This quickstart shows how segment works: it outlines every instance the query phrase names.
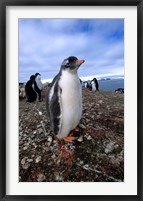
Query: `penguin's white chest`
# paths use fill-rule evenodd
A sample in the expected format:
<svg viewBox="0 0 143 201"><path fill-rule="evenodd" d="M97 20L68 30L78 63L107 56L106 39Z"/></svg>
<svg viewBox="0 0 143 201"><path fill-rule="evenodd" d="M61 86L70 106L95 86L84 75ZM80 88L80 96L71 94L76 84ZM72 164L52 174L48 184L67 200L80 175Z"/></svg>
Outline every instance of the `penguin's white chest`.
<svg viewBox="0 0 143 201"><path fill-rule="evenodd" d="M94 82L91 83L92 87L92 91L96 91L96 87Z"/></svg>
<svg viewBox="0 0 143 201"><path fill-rule="evenodd" d="M57 137L61 139L62 138L66 137L72 129L73 129L78 125L81 118L82 112L82 92L80 83L79 78L77 74L72 74L68 72L64 71L62 74L61 78L59 82L60 88L62 89L61 96L61 118L62 122L61 123L61 127Z"/></svg>

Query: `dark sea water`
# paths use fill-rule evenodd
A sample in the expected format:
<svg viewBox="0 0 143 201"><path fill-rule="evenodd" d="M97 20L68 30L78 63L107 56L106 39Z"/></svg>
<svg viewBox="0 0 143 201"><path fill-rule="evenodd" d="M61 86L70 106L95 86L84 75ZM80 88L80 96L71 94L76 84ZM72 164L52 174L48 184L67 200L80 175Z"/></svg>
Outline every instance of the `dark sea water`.
<svg viewBox="0 0 143 201"><path fill-rule="evenodd" d="M114 91L119 88L124 88L124 79L115 79L111 80L100 80L98 81L99 85L99 90L108 91Z"/></svg>

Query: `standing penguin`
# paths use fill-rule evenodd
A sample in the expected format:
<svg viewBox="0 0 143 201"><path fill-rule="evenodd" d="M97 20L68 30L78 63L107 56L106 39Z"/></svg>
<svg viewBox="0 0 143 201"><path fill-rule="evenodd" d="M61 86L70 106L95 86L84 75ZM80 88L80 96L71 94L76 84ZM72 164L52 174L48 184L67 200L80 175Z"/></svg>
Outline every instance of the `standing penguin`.
<svg viewBox="0 0 143 201"><path fill-rule="evenodd" d="M91 80L92 91L99 91L99 86L98 82L96 78L93 78L92 82Z"/></svg>
<svg viewBox="0 0 143 201"><path fill-rule="evenodd" d="M37 85L41 92L43 89L43 85L41 79L41 74L40 73L36 73L35 76L35 80L37 84Z"/></svg>
<svg viewBox="0 0 143 201"><path fill-rule="evenodd" d="M43 85L41 81L41 75L38 73L36 73L35 76L35 80L37 87L37 91L39 98L39 102L41 102L42 101L41 96L41 92L43 89Z"/></svg>
<svg viewBox="0 0 143 201"><path fill-rule="evenodd" d="M26 83L25 87L25 91L27 99L27 102L33 102L37 100L39 97L40 98L39 94L39 90L40 91L38 87L37 86L36 82L35 81L35 75L31 75L30 78L30 80ZM39 99L39 101L41 100Z"/></svg>
<svg viewBox="0 0 143 201"><path fill-rule="evenodd" d="M93 92L96 91L96 86L94 81L91 81L91 88Z"/></svg>
<svg viewBox="0 0 143 201"><path fill-rule="evenodd" d="M80 65L84 63L84 60L79 60L75 57L74 56L70 56L62 62L60 71L57 75L53 80L48 91L47 99L46 104L48 113L50 120L51 127L54 133L57 137L59 139L63 139L66 141L70 142L74 140L74 137L68 135L72 129L73 130L78 125L81 118L82 112L82 90L79 77L78 78L77 71Z"/></svg>

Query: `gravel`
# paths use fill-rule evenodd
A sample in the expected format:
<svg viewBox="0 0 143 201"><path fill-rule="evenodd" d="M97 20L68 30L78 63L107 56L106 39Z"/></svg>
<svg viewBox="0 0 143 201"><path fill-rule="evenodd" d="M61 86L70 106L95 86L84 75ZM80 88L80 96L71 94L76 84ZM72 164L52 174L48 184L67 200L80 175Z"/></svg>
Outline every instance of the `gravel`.
<svg viewBox="0 0 143 201"><path fill-rule="evenodd" d="M45 89L42 93L43 102L33 103L27 103L25 99L20 99L19 102L19 181L22 182L124 182L124 94L116 94L112 92L107 92L103 91L97 92L92 92L87 89L83 89L83 111L82 118L79 125L72 134L76 139L73 143L60 141L64 147L59 150L59 143L50 128L45 102L45 96L48 89Z"/></svg>

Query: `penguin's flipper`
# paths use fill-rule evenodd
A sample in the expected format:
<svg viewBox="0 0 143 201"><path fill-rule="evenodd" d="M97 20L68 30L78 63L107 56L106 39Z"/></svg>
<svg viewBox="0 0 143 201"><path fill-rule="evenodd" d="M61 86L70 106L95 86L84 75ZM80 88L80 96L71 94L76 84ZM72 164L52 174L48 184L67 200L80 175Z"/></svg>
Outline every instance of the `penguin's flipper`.
<svg viewBox="0 0 143 201"><path fill-rule="evenodd" d="M56 82L51 88L49 91L49 93L47 101L47 108L51 124L52 128L53 131L56 136L61 128L62 117L61 112L61 103L60 105L61 99L61 93L62 91L58 84L58 82Z"/></svg>

